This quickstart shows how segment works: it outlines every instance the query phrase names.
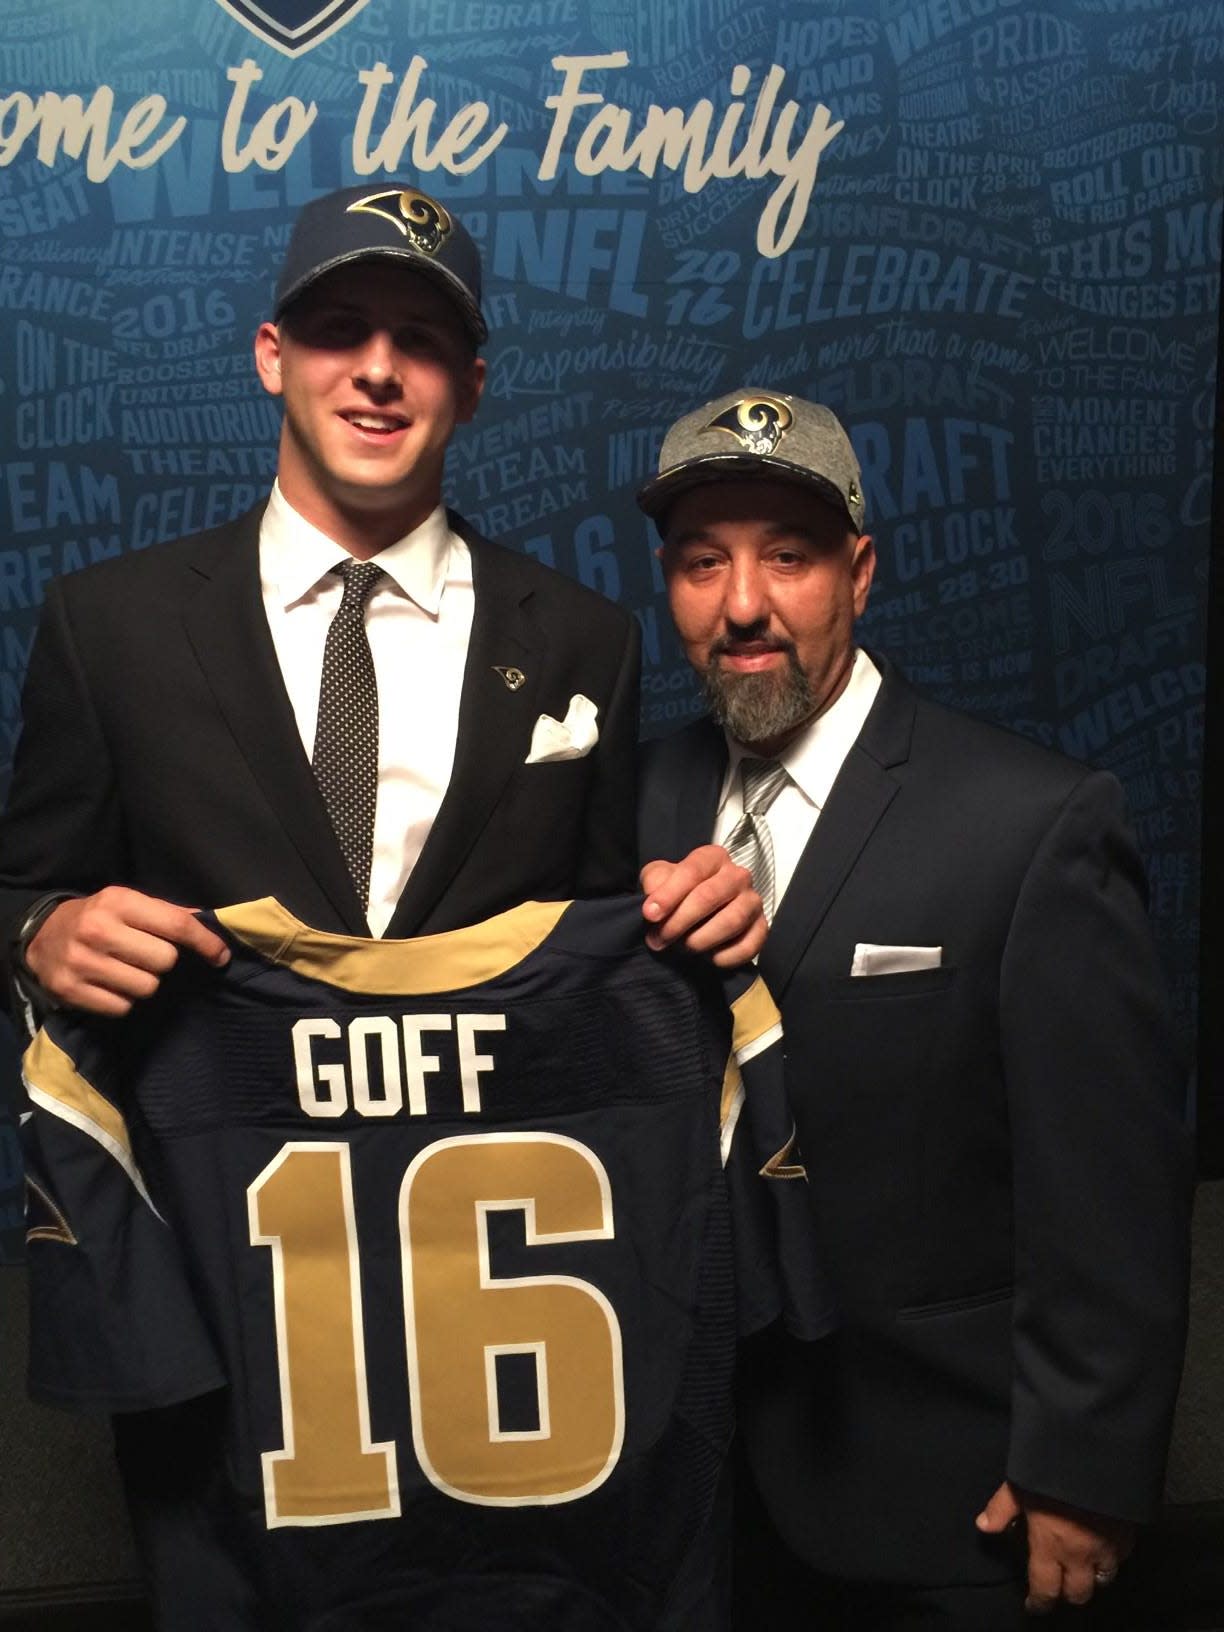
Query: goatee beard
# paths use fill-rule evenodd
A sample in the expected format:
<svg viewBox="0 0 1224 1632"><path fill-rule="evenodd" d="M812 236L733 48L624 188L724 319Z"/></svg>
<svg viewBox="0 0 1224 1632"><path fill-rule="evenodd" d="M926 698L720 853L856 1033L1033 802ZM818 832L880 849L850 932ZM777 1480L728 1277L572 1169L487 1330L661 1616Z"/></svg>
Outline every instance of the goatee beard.
<svg viewBox="0 0 1224 1632"><path fill-rule="evenodd" d="M813 714L816 706L812 688L791 644L776 647L787 655L786 668L739 674L722 668L718 660L730 643L716 640L701 678L710 715L738 741L750 746L770 742L789 733Z"/></svg>

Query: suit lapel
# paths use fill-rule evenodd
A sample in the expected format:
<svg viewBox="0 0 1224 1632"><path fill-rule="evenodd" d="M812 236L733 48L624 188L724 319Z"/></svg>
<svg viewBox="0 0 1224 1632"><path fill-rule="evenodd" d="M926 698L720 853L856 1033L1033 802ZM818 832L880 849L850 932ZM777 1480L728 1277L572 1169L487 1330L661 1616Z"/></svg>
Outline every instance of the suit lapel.
<svg viewBox="0 0 1224 1632"><path fill-rule="evenodd" d="M908 758L914 718L914 699L891 666L876 660L883 673L883 683L871 711L836 780L776 914L761 959L762 972L776 997L782 995L803 953L819 929L875 829L901 787L891 769Z"/></svg>
<svg viewBox="0 0 1224 1632"><path fill-rule="evenodd" d="M674 845L667 853L682 857L698 846L709 843L718 807L718 799L727 765L726 738L720 729L703 720L691 732L690 753L685 763L679 787L669 791L670 812L667 819L674 823Z"/></svg>
<svg viewBox="0 0 1224 1632"><path fill-rule="evenodd" d="M693 762L675 801L679 855L686 855L694 848L709 841L728 758L725 738L722 732L711 727L696 734Z"/></svg>
<svg viewBox="0 0 1224 1632"><path fill-rule="evenodd" d="M414 935L444 894L481 833L511 775L526 755L535 718L547 643L531 615L532 591L525 587L517 556L474 535L453 515L448 518L472 550L475 609L462 690L454 765L446 795L387 929L388 936ZM518 669L525 678L513 689L501 670Z"/></svg>
<svg viewBox="0 0 1224 1632"><path fill-rule="evenodd" d="M258 561L259 509L224 532L211 550L202 552L189 569L198 582L184 613L185 631L223 718L282 827L350 933L365 934L369 930L307 759L280 671L261 598Z"/></svg>

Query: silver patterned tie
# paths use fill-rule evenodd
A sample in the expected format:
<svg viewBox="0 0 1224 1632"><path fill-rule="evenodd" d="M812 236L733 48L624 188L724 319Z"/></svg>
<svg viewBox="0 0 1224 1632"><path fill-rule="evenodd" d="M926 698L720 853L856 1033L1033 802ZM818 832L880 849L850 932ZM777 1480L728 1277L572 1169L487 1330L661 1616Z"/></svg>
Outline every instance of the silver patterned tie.
<svg viewBox="0 0 1224 1632"><path fill-rule="evenodd" d="M732 861L751 870L754 885L762 899L766 919L772 922L775 906L774 858L772 840L765 817L770 807L790 778L786 769L777 760L744 758L741 762L743 815L727 839L726 846Z"/></svg>
<svg viewBox="0 0 1224 1632"><path fill-rule="evenodd" d="M342 601L328 628L324 652L312 768L363 910L368 902L378 781L378 699L374 665L365 628L365 606L370 594L385 574L376 564L348 559L333 569L344 581Z"/></svg>

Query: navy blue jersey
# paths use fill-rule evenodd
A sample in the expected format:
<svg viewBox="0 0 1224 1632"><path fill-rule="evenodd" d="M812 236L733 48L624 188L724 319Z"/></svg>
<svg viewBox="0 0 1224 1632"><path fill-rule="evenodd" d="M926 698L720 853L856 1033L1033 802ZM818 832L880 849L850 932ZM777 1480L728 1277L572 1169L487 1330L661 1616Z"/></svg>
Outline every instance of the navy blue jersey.
<svg viewBox="0 0 1224 1632"><path fill-rule="evenodd" d="M178 1627L514 1627L654 1629L670 1623L669 1596L705 1538L730 1426L728 1399L736 1330L732 1239L720 1144L746 1152L735 1185L748 1192L738 1250L752 1282L746 1324L772 1319L787 1303L771 1240L774 1199L801 1172L786 1160L783 1103L771 1087L757 1125L745 1114L741 1073L764 1061L779 1030L771 1001L749 977L729 1013L719 981L646 951L637 899L584 903L530 903L472 929L402 943L313 932L269 900L203 915L234 948L225 971L185 967L130 1024L54 1014L28 1050L33 1393L46 1401L154 1414L155 1434L219 1388L217 1464L164 1553L151 1547L163 1625ZM216 1587L217 1607L175 1608L175 1580L158 1579L158 1561ZM823 1320L813 1278L799 1300L798 1327Z"/></svg>

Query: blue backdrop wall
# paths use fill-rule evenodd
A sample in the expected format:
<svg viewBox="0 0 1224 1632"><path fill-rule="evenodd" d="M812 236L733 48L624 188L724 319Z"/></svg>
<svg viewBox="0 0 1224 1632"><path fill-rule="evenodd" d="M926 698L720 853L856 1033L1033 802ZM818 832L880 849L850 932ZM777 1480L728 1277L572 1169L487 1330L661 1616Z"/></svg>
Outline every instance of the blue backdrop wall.
<svg viewBox="0 0 1224 1632"><path fill-rule="evenodd" d="M1224 2L1213 0L479 0L0 0L0 773L6 774L20 723L19 689L43 591L50 577L232 517L270 486L279 413L256 385L249 352L294 211L314 194L351 181L410 178L452 205L482 244L487 268L490 388L478 418L453 448L449 496L477 526L591 583L633 610L645 634L644 732L671 730L701 706L669 625L650 529L631 502L669 420L706 397L746 382L816 397L842 414L857 446L882 567L862 635L932 694L1116 771L1125 784L1153 884L1153 911L1184 1033L1192 1032L1207 562L1221 222ZM17 1226L13 1141L0 1120L0 1236Z"/></svg>

